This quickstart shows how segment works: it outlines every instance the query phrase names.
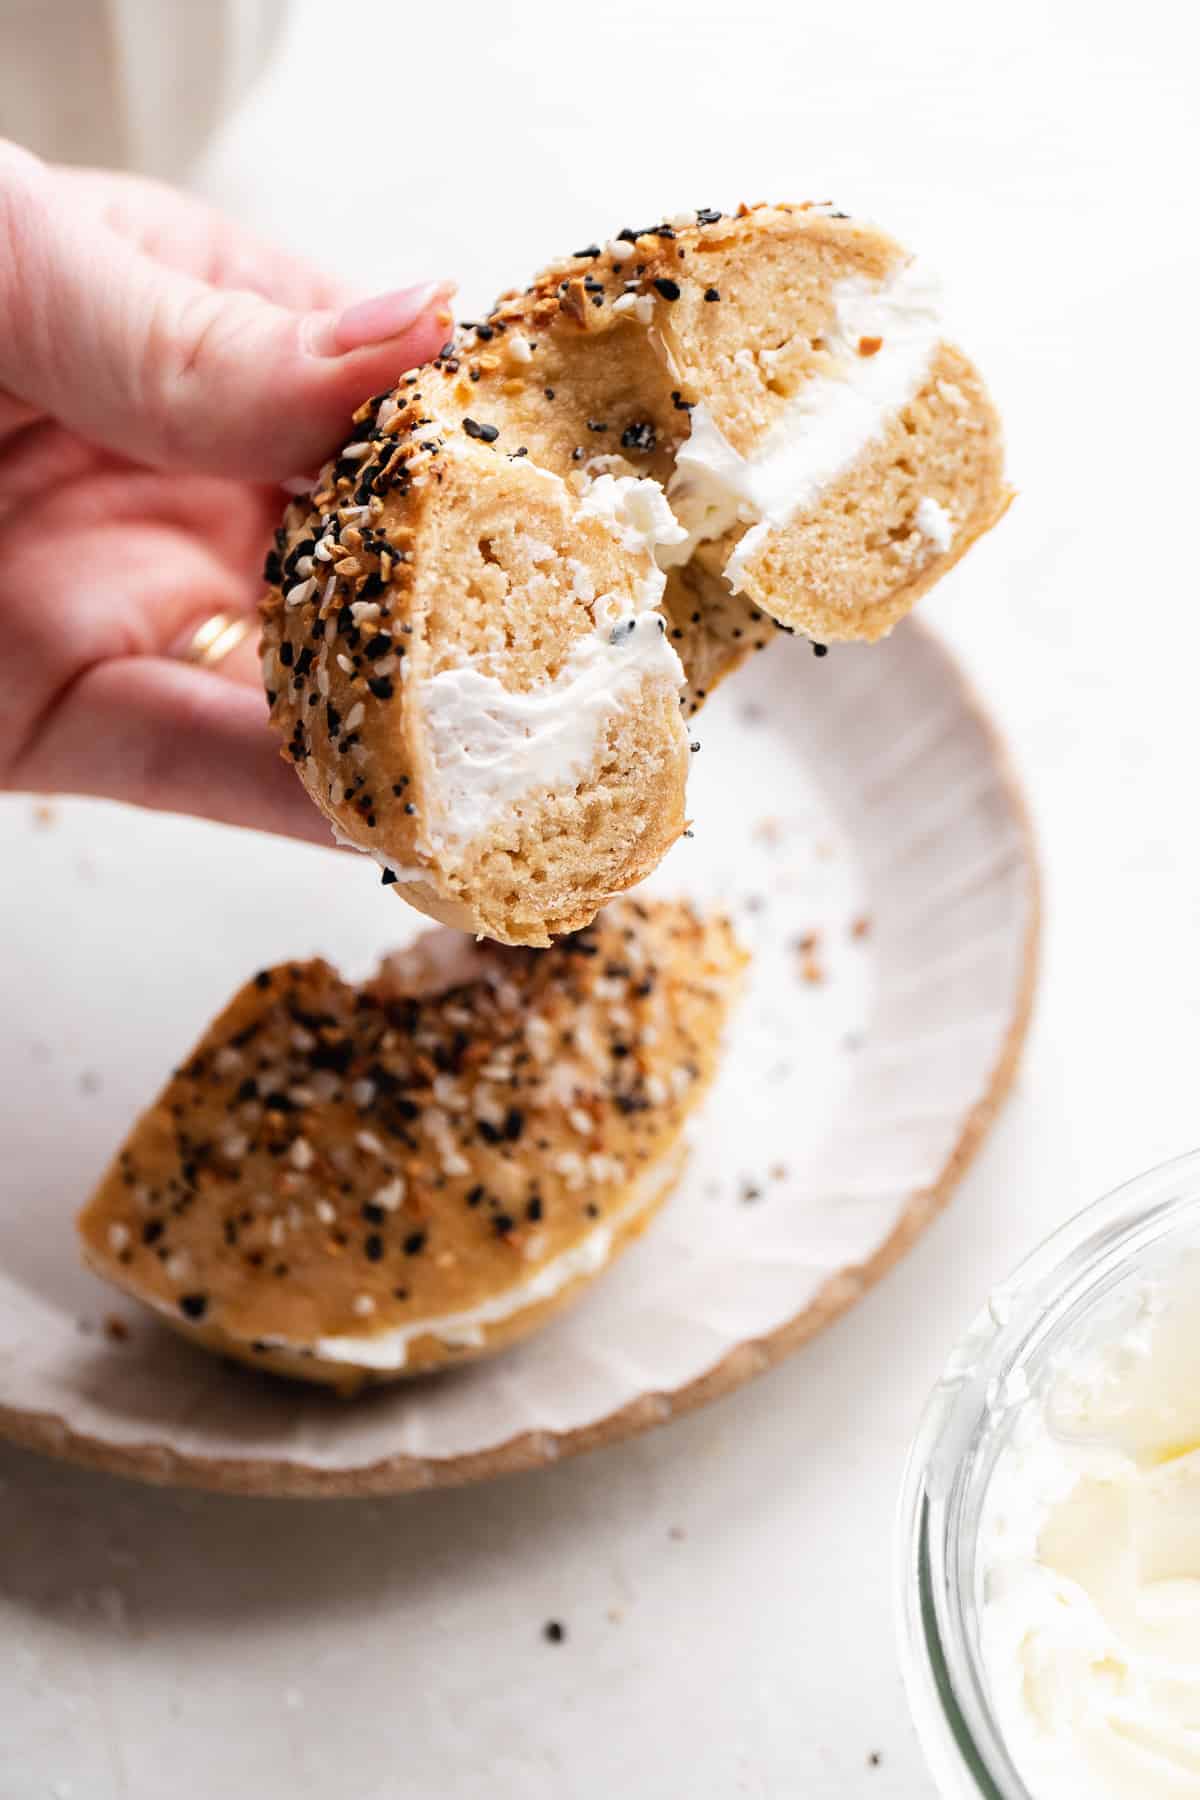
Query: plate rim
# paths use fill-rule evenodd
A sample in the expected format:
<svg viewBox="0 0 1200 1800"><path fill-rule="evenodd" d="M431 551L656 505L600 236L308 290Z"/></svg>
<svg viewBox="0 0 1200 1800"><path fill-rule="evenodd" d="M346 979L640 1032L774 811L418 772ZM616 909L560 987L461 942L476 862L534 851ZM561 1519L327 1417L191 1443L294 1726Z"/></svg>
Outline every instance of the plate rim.
<svg viewBox="0 0 1200 1800"><path fill-rule="evenodd" d="M957 692L964 711L982 730L1022 852L1027 898L1025 933L1008 1023L983 1093L964 1115L958 1136L935 1181L912 1191L892 1230L864 1263L835 1272L800 1311L764 1335L746 1338L725 1352L710 1368L675 1390L647 1392L587 1424L562 1431L522 1431L484 1450L431 1459L401 1452L352 1469L326 1468L291 1457L229 1458L182 1452L158 1441L116 1444L75 1429L61 1414L0 1403L0 1439L53 1459L154 1485L270 1499L371 1497L465 1485L538 1468L634 1437L734 1392L749 1380L778 1364L847 1311L895 1265L948 1202L981 1147L1013 1085L1031 1019L1040 963L1042 884L1038 846L1030 808L1007 743L972 678L935 630L911 618L902 627L925 640Z"/></svg>

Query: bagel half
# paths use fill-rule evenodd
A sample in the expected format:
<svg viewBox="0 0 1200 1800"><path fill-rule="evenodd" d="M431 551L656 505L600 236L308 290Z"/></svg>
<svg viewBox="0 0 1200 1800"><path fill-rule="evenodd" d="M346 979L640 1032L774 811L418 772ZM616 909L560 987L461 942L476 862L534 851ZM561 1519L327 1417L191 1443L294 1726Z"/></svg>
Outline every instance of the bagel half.
<svg viewBox="0 0 1200 1800"><path fill-rule="evenodd" d="M539 944L586 923L606 898L644 878L686 826L687 714L777 626L828 641L881 636L1008 506L998 420L976 371L943 336L934 289L918 263L883 233L821 206L694 213L584 249L461 330L434 362L359 410L353 439L288 514L266 572L273 588L264 605L263 670L274 722L304 783L342 840L374 855L404 898L436 918L505 942Z"/></svg>
<svg viewBox="0 0 1200 1800"><path fill-rule="evenodd" d="M671 1188L684 1158L683 1129L717 1068L721 1034L746 961L727 923L675 903L622 900L605 910L590 928L542 953L474 944L455 932L431 932L356 987L320 960L262 970L233 997L131 1132L78 1221L86 1262L200 1345L259 1367L352 1392L360 1386L483 1356L525 1336L584 1289L646 1225Z"/></svg>

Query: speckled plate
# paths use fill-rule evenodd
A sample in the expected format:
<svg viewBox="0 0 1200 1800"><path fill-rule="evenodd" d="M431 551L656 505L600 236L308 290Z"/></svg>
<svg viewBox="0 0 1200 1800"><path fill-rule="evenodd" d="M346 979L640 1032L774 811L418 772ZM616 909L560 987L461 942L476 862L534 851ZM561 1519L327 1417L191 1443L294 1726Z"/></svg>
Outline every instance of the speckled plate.
<svg viewBox="0 0 1200 1800"><path fill-rule="evenodd" d="M795 1348L849 1305L906 1249L953 1189L1007 1091L1025 1031L1034 981L1037 914L1036 868L1024 806L995 734L950 658L929 634L909 624L875 649L840 648L818 661L801 641L782 640L719 694L699 720L691 800L697 835L674 848L654 884L728 905L755 954L751 986L734 1024L725 1068L695 1129L693 1156L680 1188L652 1229L570 1314L498 1361L369 1394L353 1404L226 1366L187 1345L83 1272L76 1260L71 1217L137 1110L245 973L265 961L322 953L353 975L422 926L357 859L93 803L0 802L0 966L7 1040L0 1103L0 1433L43 1451L154 1481L274 1495L376 1493L475 1479L542 1463L637 1432L725 1393Z"/></svg>

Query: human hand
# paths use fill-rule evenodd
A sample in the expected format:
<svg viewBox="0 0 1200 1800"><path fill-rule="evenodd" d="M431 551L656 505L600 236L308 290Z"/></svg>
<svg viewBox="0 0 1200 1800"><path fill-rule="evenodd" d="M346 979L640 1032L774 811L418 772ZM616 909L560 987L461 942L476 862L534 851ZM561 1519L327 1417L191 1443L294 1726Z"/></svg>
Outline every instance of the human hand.
<svg viewBox="0 0 1200 1800"><path fill-rule="evenodd" d="M202 621L219 612L250 614L260 596L262 559L282 507L279 483L315 469L344 434L355 406L431 355L447 335L449 284L429 284L361 302L340 283L258 242L196 200L139 178L46 166L14 145L0 143L0 789L97 795L327 842L328 831L269 736L252 635L216 672L178 658Z"/></svg>

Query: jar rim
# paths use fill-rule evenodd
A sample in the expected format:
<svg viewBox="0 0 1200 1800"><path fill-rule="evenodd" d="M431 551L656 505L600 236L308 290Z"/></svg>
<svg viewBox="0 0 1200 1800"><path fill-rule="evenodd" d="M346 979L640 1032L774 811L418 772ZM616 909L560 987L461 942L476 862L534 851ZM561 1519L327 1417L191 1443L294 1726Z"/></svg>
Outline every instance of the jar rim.
<svg viewBox="0 0 1200 1800"><path fill-rule="evenodd" d="M977 1646L968 1627L978 1600L977 1539L979 1508L1008 1427L1029 1387L1028 1369L1044 1366L1054 1346L1167 1237L1200 1221L1200 1149L1164 1162L1120 1185L1072 1216L1038 1245L991 1293L950 1356L925 1404L907 1460L898 1507L895 1553L895 1611L901 1664L909 1706L927 1761L943 1795L961 1800L1033 1800L1009 1753L990 1698Z"/></svg>

